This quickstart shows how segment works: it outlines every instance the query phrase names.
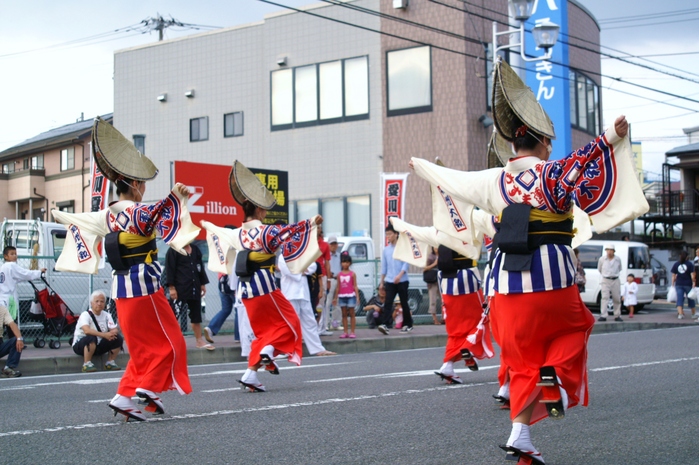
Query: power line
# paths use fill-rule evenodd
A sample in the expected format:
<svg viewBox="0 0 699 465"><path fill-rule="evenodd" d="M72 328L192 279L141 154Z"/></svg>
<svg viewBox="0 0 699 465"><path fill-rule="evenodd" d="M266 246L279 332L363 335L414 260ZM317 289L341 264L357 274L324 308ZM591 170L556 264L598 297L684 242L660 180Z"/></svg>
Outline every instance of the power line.
<svg viewBox="0 0 699 465"><path fill-rule="evenodd" d="M656 54L638 55L630 56L633 58L660 57L679 56L686 55L690 55L699 54L699 51L695 51L693 52L684 52L670 53Z"/></svg>
<svg viewBox="0 0 699 465"><path fill-rule="evenodd" d="M645 65L631 61L626 58L613 55L566 41L561 38L559 42L582 50L587 51L621 61L633 65L667 75L699 84L699 80L696 80ZM493 18L475 13L471 13L468 11L442 2L437 0L429 0L430 2L471 15L471 14L483 19L496 22L496 23L510 27L509 21L507 22L496 20ZM596 47L601 45L588 40L564 33L561 33L561 36L567 36L570 38L594 44ZM461 0L462 4L467 4L466 0ZM532 32L528 28L526 32ZM618 52L623 53L630 55L625 52ZM488 11L496 11L488 9Z"/></svg>
<svg viewBox="0 0 699 465"><path fill-rule="evenodd" d="M109 36L131 31L141 23L137 23L132 25L105 32L82 38L76 39L56 44L43 47L0 55L0 58L3 58L25 54L50 50L75 45L89 45L84 43Z"/></svg>
<svg viewBox="0 0 699 465"><path fill-rule="evenodd" d="M661 12L645 14L624 16L623 18L619 18L599 19L596 21L600 24L604 24L622 22L626 22L639 20L646 19L658 19L658 18L682 15L689 13L699 12L699 8L691 8L693 9L676 10L665 12Z"/></svg>
<svg viewBox="0 0 699 465"><path fill-rule="evenodd" d="M274 2L270 0L259 0L259 1L279 7L288 9L299 13L303 13L312 16L368 31L380 34L421 45L430 46L437 49L457 54L463 56L480 59L481 58L471 54L432 44L424 41L420 41L374 29L349 22L321 15L307 10L303 10ZM617 81L626 84L679 99L686 100L695 103L699 103L699 100L697 100L635 83L629 82L617 77L608 76L592 70L587 70L586 72ZM431 2L441 4L455 9L464 13L464 10L434 0L430 0ZM565 80L570 82L569 76L558 76L552 73L552 77ZM689 110L693 110L688 108L679 106L656 100L656 102ZM564 64L553 61L548 62L562 66ZM638 97L653 100L645 97L638 96ZM626 93L635 96L635 94ZM441 31L446 32L440 29L437 29ZM522 69L526 68L518 67Z"/></svg>
<svg viewBox="0 0 699 465"><path fill-rule="evenodd" d="M630 25L620 26L605 28L603 31L622 29L629 28L637 28L642 27L659 25L668 24L674 24L683 22L698 21L699 17L697 18L692 18L679 20L675 20L659 22L642 24L638 24Z"/></svg>

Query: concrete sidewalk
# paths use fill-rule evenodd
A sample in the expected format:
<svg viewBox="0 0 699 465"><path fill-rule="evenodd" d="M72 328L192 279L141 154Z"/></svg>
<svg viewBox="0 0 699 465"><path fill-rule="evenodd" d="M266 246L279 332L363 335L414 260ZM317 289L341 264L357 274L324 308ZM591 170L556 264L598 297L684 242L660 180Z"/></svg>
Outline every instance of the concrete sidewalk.
<svg viewBox="0 0 699 465"><path fill-rule="evenodd" d="M360 325L356 331L357 338L352 340L338 338L343 333L336 331L332 336L320 337L327 350L342 354L438 347L444 347L446 343L445 325L417 324L411 333L402 333L398 330L392 329L388 335L383 335L377 330ZM613 316L605 322L596 322L593 333L603 333L644 330L685 326L699 326L691 317L690 312L686 310L684 319L678 321L674 305L661 301L656 301L632 319L623 314L623 322L615 322ZM23 352L18 369L26 376L74 373L81 373L82 358L76 355L66 341L62 341L61 349L37 348L30 345ZM220 363L241 362L246 360L240 354L240 344L235 341L232 334L220 334L214 338L216 350L210 351L196 348L194 336L186 336L188 365L198 365ZM128 354L120 354L116 362L123 368L128 360ZM104 363L98 363L97 356L93 361L101 371ZM308 355L304 345L304 357ZM599 313L594 313L595 318L599 317Z"/></svg>

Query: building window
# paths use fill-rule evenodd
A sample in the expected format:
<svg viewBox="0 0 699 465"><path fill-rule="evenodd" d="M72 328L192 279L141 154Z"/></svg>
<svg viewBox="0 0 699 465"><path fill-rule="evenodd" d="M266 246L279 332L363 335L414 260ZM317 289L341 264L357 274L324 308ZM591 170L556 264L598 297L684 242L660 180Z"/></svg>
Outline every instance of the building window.
<svg viewBox="0 0 699 465"><path fill-rule="evenodd" d="M335 234L349 236L371 236L371 206L370 195L360 195L336 198L304 200L294 202L294 207L290 213L290 222L312 218L315 214L322 214L324 220L323 229L326 235Z"/></svg>
<svg viewBox="0 0 699 465"><path fill-rule="evenodd" d="M14 171L14 162L10 162L12 163L6 163L2 165L2 173L5 174L13 173Z"/></svg>
<svg viewBox="0 0 699 465"><path fill-rule="evenodd" d="M232 112L234 113L224 114L224 137L236 137L243 136L244 132L244 123L243 112Z"/></svg>
<svg viewBox="0 0 699 465"><path fill-rule="evenodd" d="M74 149L75 148L71 147L66 149L61 150L60 155L60 163L61 171L74 170Z"/></svg>
<svg viewBox="0 0 699 465"><path fill-rule="evenodd" d="M71 201L57 202L56 205L59 210L60 211L70 213L74 213L75 211L74 200L69 200Z"/></svg>
<svg viewBox="0 0 699 465"><path fill-rule="evenodd" d="M296 202L296 211L295 218L299 221L311 218L319 213L319 203L317 199L312 200L305 200Z"/></svg>
<svg viewBox="0 0 699 465"><path fill-rule="evenodd" d="M369 89L368 56L357 57L275 71L271 73L271 115L272 131L300 127L365 119L369 118Z"/></svg>
<svg viewBox="0 0 699 465"><path fill-rule="evenodd" d="M359 196L346 197L346 206L347 228L346 235L357 236L371 236L371 206L370 195L363 195Z"/></svg>
<svg viewBox="0 0 699 465"><path fill-rule="evenodd" d="M432 111L431 53L430 46L424 46L387 52L387 116L393 116Z"/></svg>
<svg viewBox="0 0 699 465"><path fill-rule="evenodd" d="M42 154L31 157L31 169L40 170L40 169L44 169L44 155Z"/></svg>
<svg viewBox="0 0 699 465"><path fill-rule="evenodd" d="M340 198L334 198L330 199L321 199L321 211L320 213L323 217L323 229L326 234L336 234L345 235L345 216L344 199Z"/></svg>
<svg viewBox="0 0 699 465"><path fill-rule="evenodd" d="M140 153L145 155L145 140L146 136L144 135L133 135L133 141L134 145L136 148Z"/></svg>
<svg viewBox="0 0 699 465"><path fill-rule="evenodd" d="M203 141L208 140L208 117L200 117L196 118L190 119L190 142L199 141Z"/></svg>
<svg viewBox="0 0 699 465"><path fill-rule="evenodd" d="M595 82L579 72L571 69L569 73L570 99L570 117L572 126L593 135L597 135L601 132L600 123L599 95L599 88Z"/></svg>
<svg viewBox="0 0 699 465"><path fill-rule="evenodd" d="M23 170L25 170L29 169L30 165L30 160L29 158L25 158L24 160L23 158Z"/></svg>

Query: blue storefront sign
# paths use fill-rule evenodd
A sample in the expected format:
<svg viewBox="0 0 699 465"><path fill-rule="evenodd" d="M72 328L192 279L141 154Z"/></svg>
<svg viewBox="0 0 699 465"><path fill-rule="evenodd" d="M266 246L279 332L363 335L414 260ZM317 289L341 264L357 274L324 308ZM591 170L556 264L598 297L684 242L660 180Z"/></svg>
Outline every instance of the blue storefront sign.
<svg viewBox="0 0 699 465"><path fill-rule="evenodd" d="M568 42L568 35L567 0L536 0L533 13L526 24L526 30L531 31L536 24L547 21L552 22L560 26L559 40L553 48L553 54L550 61L542 61L526 62L526 83L532 89L538 100L553 122L557 140L553 140L553 152L550 159L560 159L566 156L572 149L570 115L570 97L568 77L569 68L568 44L560 41ZM526 31L525 46L526 54L531 57L544 55L544 51L537 48L532 33Z"/></svg>

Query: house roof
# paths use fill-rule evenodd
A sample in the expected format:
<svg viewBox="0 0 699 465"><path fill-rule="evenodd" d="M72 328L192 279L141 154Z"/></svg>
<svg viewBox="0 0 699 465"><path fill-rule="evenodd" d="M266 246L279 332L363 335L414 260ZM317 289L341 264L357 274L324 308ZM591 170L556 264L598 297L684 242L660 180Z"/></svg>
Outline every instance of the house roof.
<svg viewBox="0 0 699 465"><path fill-rule="evenodd" d="M56 148L89 135L92 129L93 120L89 119L55 128L33 137L5 150L0 153L0 160L16 157L17 155L34 153L49 149ZM113 119L113 112L102 116L104 120L111 123Z"/></svg>
<svg viewBox="0 0 699 465"><path fill-rule="evenodd" d="M677 147L676 147L667 152L666 151L666 156L676 156L681 157L687 155L699 155L699 143L695 143Z"/></svg>

